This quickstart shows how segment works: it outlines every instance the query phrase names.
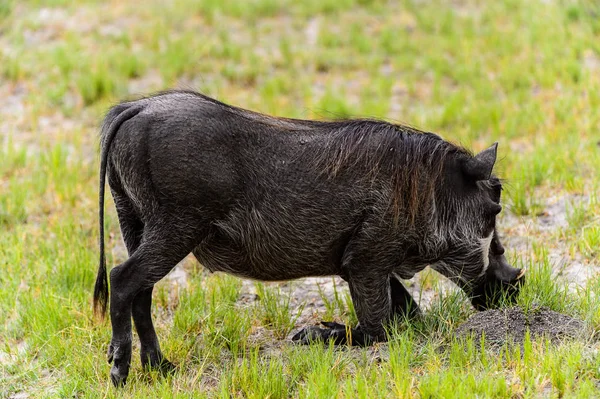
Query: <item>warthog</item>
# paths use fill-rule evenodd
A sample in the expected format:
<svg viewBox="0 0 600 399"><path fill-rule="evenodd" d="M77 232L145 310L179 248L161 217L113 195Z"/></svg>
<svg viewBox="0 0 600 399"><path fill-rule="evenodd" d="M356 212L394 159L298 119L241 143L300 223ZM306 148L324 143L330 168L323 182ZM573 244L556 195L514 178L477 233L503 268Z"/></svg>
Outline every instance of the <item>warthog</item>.
<svg viewBox="0 0 600 399"><path fill-rule="evenodd" d="M104 253L104 188L107 175L129 258L111 270L110 314L113 334L108 351L113 384L124 384L130 368L133 318L141 343L141 364L169 371L174 366L162 355L151 318L152 287L191 252L209 271L222 271L247 278L269 281L335 275L347 280L360 325L347 332L345 326L325 322L326 328L308 327L293 338L305 342L323 338L363 345L386 339L385 327L395 315L413 316L420 310L401 283L429 265L462 288L478 310L498 305L500 296L515 297L522 272L507 263L496 229L496 216L500 211L501 181L491 174L496 159L497 143L475 156L431 133L424 133L408 127L372 120L314 121L277 118L233 107L191 91L173 91L113 106L103 123L100 177L100 263L94 293L94 311L105 314L109 296Z"/></svg>

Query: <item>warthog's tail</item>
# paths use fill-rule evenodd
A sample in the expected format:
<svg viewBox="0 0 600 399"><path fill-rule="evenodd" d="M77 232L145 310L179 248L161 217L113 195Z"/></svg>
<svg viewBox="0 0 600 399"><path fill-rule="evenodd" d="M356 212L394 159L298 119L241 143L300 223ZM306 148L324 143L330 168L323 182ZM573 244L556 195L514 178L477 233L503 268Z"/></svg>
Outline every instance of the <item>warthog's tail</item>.
<svg viewBox="0 0 600 399"><path fill-rule="evenodd" d="M103 319L106 313L108 302L108 283L105 254L104 231L104 209L105 187L107 163L109 150L113 140L122 123L138 114L144 107L139 104L134 104L119 113L116 107L111 110L106 117L103 123L100 142L101 152L101 157L99 181L99 236L100 258L98 271L94 289L93 306L95 315L99 314Z"/></svg>

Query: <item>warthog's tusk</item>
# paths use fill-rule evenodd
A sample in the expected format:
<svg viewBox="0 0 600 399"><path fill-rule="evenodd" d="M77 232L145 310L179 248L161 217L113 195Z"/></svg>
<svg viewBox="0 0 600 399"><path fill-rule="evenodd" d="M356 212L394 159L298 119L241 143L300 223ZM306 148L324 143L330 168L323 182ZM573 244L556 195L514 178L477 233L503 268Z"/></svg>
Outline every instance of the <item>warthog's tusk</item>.
<svg viewBox="0 0 600 399"><path fill-rule="evenodd" d="M519 280L520 279L524 276L526 271L524 270L526 269L521 269L520 273L517 276L515 280Z"/></svg>

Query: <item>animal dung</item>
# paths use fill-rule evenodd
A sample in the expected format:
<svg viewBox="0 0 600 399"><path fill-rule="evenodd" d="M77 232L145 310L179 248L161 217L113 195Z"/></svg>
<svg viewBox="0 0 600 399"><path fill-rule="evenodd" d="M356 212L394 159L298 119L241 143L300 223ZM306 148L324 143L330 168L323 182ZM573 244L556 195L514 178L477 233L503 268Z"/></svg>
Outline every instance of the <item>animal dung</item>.
<svg viewBox="0 0 600 399"><path fill-rule="evenodd" d="M583 321L561 313L550 310L544 307L539 307L525 311L519 307L510 308L489 310L476 313L457 329L455 335L459 338L473 336L478 343L483 335L486 346L497 347L507 343L522 345L525 339L526 333L529 330L531 338L544 337L555 343L565 338L581 338L585 331L585 325Z"/></svg>

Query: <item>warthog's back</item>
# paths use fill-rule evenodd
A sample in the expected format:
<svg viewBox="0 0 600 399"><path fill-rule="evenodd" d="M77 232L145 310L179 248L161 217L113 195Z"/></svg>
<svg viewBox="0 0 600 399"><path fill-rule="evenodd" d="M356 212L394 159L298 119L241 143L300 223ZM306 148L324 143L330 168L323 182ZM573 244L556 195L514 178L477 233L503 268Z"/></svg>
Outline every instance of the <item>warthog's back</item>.
<svg viewBox="0 0 600 399"><path fill-rule="evenodd" d="M165 210L177 216L186 215L192 223L201 223L207 226L207 233L193 253L210 269L228 271L250 277L272 280L295 278L305 275L327 275L339 272L341 252L350 235L361 222L372 203L373 197L366 192L368 185L361 175L332 178L319 156L327 146L332 132L343 127L341 123L278 119L231 107L193 93L174 92L119 105L108 114L107 120L128 107L142 105L143 109L134 117L123 123L111 146L109 161L109 180L118 180L144 220L151 221L155 213Z"/></svg>

